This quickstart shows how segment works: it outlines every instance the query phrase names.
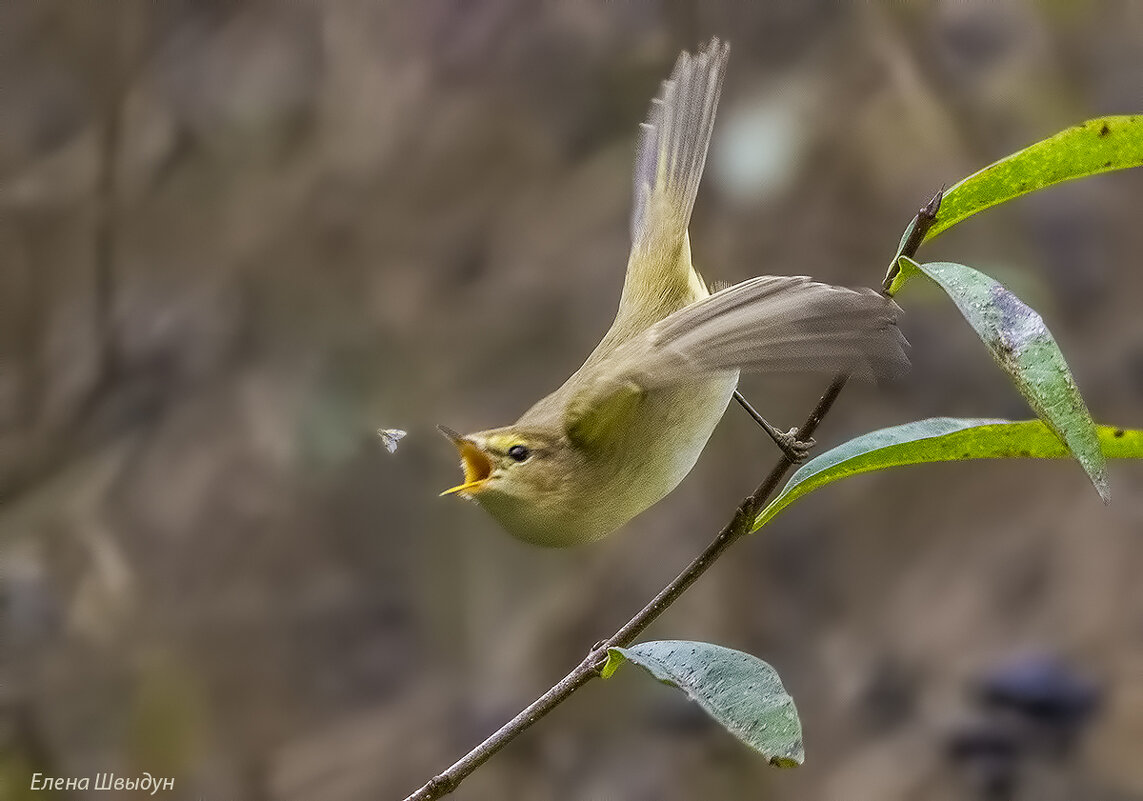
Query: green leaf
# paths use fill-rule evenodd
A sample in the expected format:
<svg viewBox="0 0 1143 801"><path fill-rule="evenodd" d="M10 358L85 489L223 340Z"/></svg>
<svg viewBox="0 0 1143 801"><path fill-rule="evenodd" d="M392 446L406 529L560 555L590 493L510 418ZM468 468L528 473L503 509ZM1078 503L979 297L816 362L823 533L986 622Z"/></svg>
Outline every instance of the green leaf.
<svg viewBox="0 0 1143 801"><path fill-rule="evenodd" d="M906 280L911 271L921 271L943 288L987 347L996 362L1007 374L1035 412L1066 444L1086 471L1105 502L1109 500L1103 455L1091 416L1061 351L1039 314L991 277L963 265L947 262L918 263L902 256L902 275Z"/></svg>
<svg viewBox="0 0 1143 801"><path fill-rule="evenodd" d="M608 656L600 672L601 679L610 679L626 660L622 652L625 649L619 648L610 648L608 651Z"/></svg>
<svg viewBox="0 0 1143 801"><path fill-rule="evenodd" d="M801 764L804 760L801 726L793 700L785 690L777 673L770 665L746 653L708 643L688 641L657 641L640 643L629 648L610 648L607 665L613 665L610 675L626 659L644 668L657 679L684 692L728 731L779 767L790 767Z"/></svg>
<svg viewBox="0 0 1143 801"><path fill-rule="evenodd" d="M1085 176L1120 169L1143 166L1143 115L1119 115L1093 119L1067 129L998 161L967 177L949 189L945 194L935 222L926 235L927 241L977 212L1024 194L1055 184Z"/></svg>
<svg viewBox="0 0 1143 801"><path fill-rule="evenodd" d="M936 220L925 236L927 241L979 211L1051 185L1093 174L1143 165L1143 115L1120 115L1093 119L1072 127L1006 157L965 178L945 192ZM898 266L893 262L887 281L890 296L896 291L895 272Z"/></svg>
<svg viewBox="0 0 1143 801"><path fill-rule="evenodd" d="M796 471L782 490L755 519L753 531L762 526L797 499L821 487L846 477L911 464L991 458L1066 458L1071 454L1051 429L1039 420L1018 422L990 419L932 418L867 433L821 454ZM1143 459L1143 430L1132 430L1098 425L1096 432L1105 457Z"/></svg>

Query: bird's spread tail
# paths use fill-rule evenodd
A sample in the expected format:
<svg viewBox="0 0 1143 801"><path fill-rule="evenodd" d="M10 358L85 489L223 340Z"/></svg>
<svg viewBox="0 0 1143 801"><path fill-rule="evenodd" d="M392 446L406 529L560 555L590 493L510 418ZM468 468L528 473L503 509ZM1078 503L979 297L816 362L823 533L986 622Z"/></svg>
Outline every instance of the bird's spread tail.
<svg viewBox="0 0 1143 801"><path fill-rule="evenodd" d="M648 243L679 245L686 233L704 167L729 52L729 45L714 38L695 56L685 51L679 58L670 79L664 82L659 96L653 102L647 122L643 123L636 161L634 181L634 203L631 224L632 242L635 249Z"/></svg>

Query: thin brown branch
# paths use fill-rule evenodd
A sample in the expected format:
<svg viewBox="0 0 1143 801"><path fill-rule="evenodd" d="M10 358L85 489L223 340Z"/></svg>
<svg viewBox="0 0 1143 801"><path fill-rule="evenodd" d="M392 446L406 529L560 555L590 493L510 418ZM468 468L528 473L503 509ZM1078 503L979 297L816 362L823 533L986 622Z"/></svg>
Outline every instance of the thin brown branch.
<svg viewBox="0 0 1143 801"><path fill-rule="evenodd" d="M740 504L732 517L706 549L634 616L610 637L594 647L574 669L526 708L454 764L407 797L404 801L432 801L450 793L469 775L510 742L600 673L610 648L628 646L718 560L729 547L751 531L757 514L777 489L784 476L794 464L787 456L783 455L757 489ZM848 376L840 375L835 377L795 435L800 440L808 440L829 411L847 382ZM939 191L928 204L920 209L900 254L913 257L935 219L943 195Z"/></svg>
<svg viewBox="0 0 1143 801"><path fill-rule="evenodd" d="M943 187L926 205L920 208L908 229L908 235L902 243L900 250L891 264L883 285L883 290L887 292L899 270L897 263L900 256L913 257L916 253L935 221L944 195Z"/></svg>

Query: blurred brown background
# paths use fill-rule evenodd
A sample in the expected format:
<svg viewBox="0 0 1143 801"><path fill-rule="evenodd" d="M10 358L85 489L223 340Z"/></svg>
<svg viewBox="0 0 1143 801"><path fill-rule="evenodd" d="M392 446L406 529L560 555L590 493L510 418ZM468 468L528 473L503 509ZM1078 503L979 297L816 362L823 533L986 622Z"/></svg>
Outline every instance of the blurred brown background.
<svg viewBox="0 0 1143 801"><path fill-rule="evenodd" d="M711 280L736 281L764 272L805 273L837 283L876 285L912 212L937 189L1024 145L1091 116L1143 108L1143 5L1134 2L698 3L370 2L9 2L0 5L3 211L0 230L0 546L4 633L0 688L0 796L26 798L30 770L63 777L111 771L176 777L175 799L297 801L403 798L555 681L700 550L777 456L746 416L732 407L692 476L671 496L609 541L575 552L550 552L513 542L475 507L435 495L458 478L454 452L432 425L471 429L506 423L576 368L614 314L626 256L631 161L637 126L678 52L717 34L732 41L729 78L692 233L696 260ZM1025 758L1013 798L1143 799L1143 471L1136 462L1110 465L1114 503L1104 508L1076 464L1007 462L915 468L854 479L816 494L723 560L647 636L710 640L758 654L779 668L804 717L808 763L797 771L773 771L673 692L629 670L585 689L466 781L456 799L842 799L846 801L984 798L945 756L946 732L975 717L974 678L1016 654L1054 654L1103 691L1103 704L1076 749L1062 758ZM922 251L991 271L1046 316L1098 420L1143 427L1143 171L1063 185L970 220ZM1031 416L945 298L919 284L901 294L915 369L890 388L850 387L817 437L823 448L868 429L935 415ZM780 426L801 420L825 382L744 380L744 392ZM379 447L377 426L410 431L394 456Z"/></svg>

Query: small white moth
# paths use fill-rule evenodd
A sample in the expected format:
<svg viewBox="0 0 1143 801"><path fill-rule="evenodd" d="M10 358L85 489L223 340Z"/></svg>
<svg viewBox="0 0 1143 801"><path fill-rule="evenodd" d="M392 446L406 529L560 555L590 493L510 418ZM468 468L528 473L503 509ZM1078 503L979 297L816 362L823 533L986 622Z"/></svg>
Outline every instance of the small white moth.
<svg viewBox="0 0 1143 801"><path fill-rule="evenodd" d="M395 453L397 449L399 441L408 434L405 430L395 429L378 429L377 432L381 439L382 443L389 453Z"/></svg>

